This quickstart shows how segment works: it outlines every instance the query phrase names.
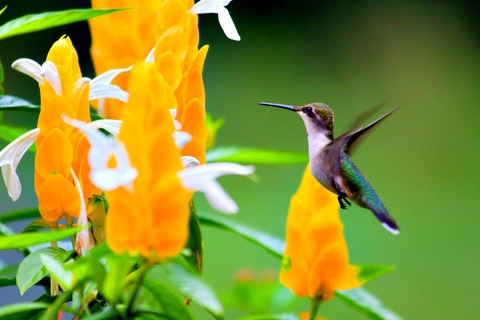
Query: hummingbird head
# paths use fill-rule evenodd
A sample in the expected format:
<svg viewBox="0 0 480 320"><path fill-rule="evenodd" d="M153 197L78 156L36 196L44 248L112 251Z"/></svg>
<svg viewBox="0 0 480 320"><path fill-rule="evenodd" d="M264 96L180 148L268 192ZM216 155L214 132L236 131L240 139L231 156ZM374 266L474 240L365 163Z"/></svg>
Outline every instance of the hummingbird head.
<svg viewBox="0 0 480 320"><path fill-rule="evenodd" d="M261 102L260 105L270 106L277 107L293 111L300 115L305 125L308 135L313 135L320 134L324 135L327 139L333 140L334 118L334 114L332 110L326 104L322 103L311 103L304 106L297 106L297 107L288 105L269 103L265 102Z"/></svg>

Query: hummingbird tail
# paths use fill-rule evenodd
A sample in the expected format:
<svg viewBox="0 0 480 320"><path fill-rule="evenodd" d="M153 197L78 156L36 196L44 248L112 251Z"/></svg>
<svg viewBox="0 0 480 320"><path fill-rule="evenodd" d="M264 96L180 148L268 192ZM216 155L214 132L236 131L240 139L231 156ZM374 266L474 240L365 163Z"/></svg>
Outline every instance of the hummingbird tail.
<svg viewBox="0 0 480 320"><path fill-rule="evenodd" d="M386 230L395 235L399 235L400 231L398 226L392 217L386 211L382 211L372 210L375 215L382 224L382 225Z"/></svg>

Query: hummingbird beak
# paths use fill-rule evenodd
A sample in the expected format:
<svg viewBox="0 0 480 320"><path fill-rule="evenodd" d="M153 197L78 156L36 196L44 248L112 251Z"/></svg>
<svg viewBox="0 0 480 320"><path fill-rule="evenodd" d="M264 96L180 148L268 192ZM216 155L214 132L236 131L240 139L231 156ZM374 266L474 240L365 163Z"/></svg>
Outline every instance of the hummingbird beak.
<svg viewBox="0 0 480 320"><path fill-rule="evenodd" d="M267 106L276 107L285 109L293 111L297 111L295 107L293 106L281 104L272 103L264 102L259 102L260 105Z"/></svg>

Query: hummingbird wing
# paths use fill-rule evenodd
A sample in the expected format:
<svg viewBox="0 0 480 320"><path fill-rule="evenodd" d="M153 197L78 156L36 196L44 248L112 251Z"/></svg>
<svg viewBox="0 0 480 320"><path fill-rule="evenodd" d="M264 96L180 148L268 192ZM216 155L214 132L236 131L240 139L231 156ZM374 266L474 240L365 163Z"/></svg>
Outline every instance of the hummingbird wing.
<svg viewBox="0 0 480 320"><path fill-rule="evenodd" d="M350 125L348 128L352 129L347 131L351 132L355 129L360 127L361 126L378 111L383 107L385 106L388 101L389 100L385 100L385 101L365 111L356 117L354 121Z"/></svg>
<svg viewBox="0 0 480 320"><path fill-rule="evenodd" d="M392 218L374 189L358 168L348 156L348 155L342 152L341 157L340 170L343 177L345 186L348 190L349 198L356 202L360 206L371 210L372 212L382 224L383 227L393 234L399 234L399 228L394 219Z"/></svg>
<svg viewBox="0 0 480 320"><path fill-rule="evenodd" d="M337 138L342 145L346 153L349 154L352 152L353 148L360 138L364 137L368 133L379 123L383 120L390 115L400 107L400 105L390 111L361 129L354 131L350 131L345 133L338 138ZM382 106L381 105L375 108L375 110Z"/></svg>

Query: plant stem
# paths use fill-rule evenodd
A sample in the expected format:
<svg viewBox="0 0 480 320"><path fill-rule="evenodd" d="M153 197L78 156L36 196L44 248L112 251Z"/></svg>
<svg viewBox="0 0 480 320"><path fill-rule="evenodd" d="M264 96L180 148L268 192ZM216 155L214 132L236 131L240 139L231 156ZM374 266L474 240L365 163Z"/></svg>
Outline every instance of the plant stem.
<svg viewBox="0 0 480 320"><path fill-rule="evenodd" d="M309 320L313 320L315 319L318 312L318 310L322 301L322 298L320 297L316 297L318 298L312 298L311 301L311 308Z"/></svg>
<svg viewBox="0 0 480 320"><path fill-rule="evenodd" d="M133 306L137 295L142 283L144 278L152 265L153 264L149 261L145 261L147 262L138 270L138 274L139 273L132 292L128 300L127 307L125 311L126 316L129 317L132 311Z"/></svg>
<svg viewBox="0 0 480 320"><path fill-rule="evenodd" d="M50 290L50 294L53 296L57 296L59 292L59 286L56 280L52 277L51 276ZM58 242L54 241L50 243L52 248L56 248L57 247L57 243Z"/></svg>

